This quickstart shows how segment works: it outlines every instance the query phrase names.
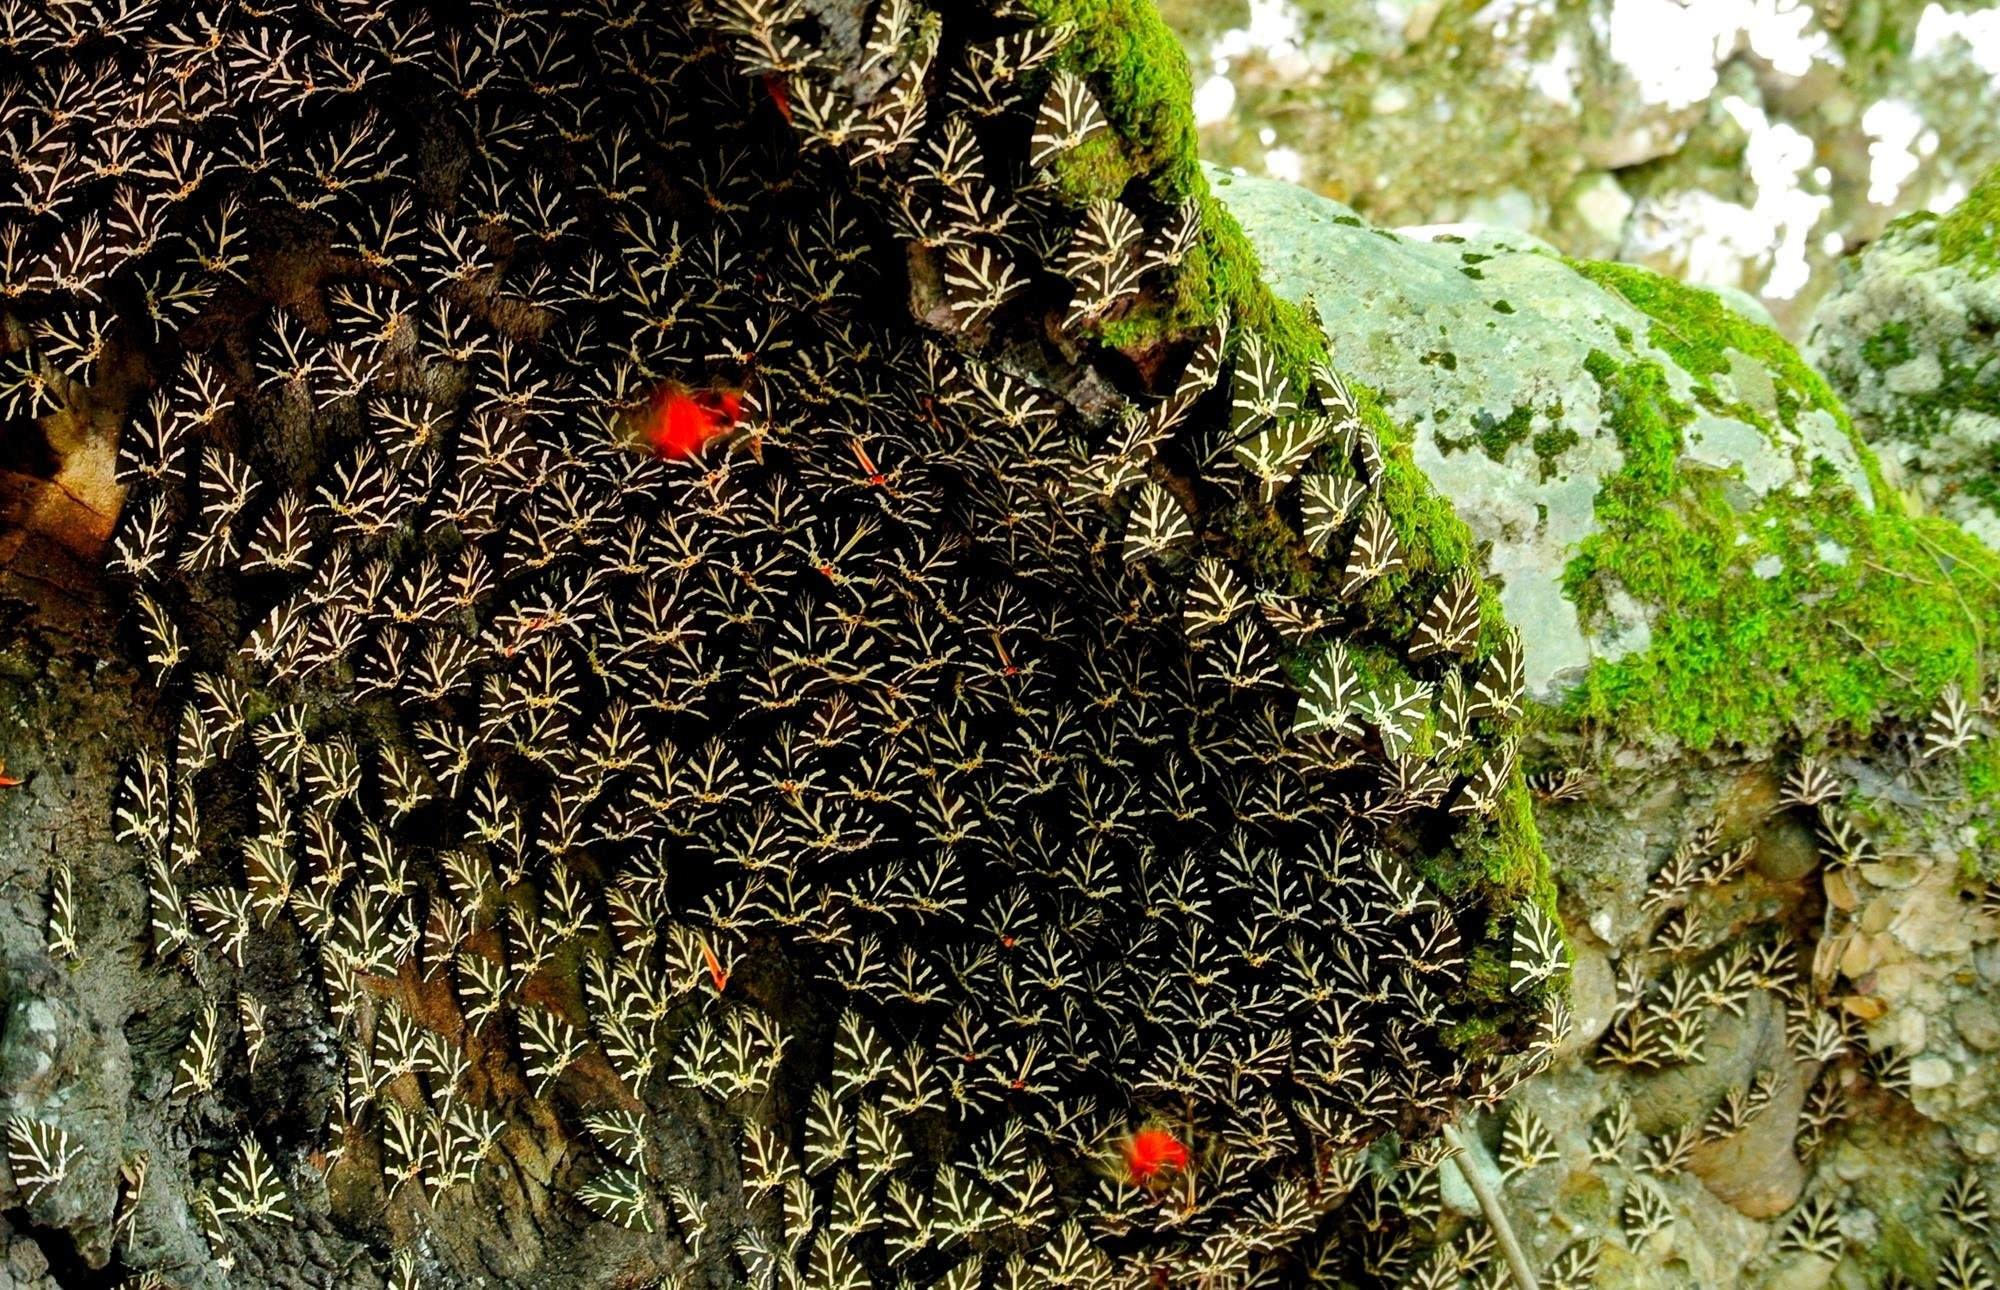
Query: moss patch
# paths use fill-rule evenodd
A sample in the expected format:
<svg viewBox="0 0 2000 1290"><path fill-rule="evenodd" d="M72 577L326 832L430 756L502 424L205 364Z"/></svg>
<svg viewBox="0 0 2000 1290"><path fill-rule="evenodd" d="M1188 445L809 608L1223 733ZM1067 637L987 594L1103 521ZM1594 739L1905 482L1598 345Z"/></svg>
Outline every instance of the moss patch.
<svg viewBox="0 0 2000 1290"><path fill-rule="evenodd" d="M1776 419L1787 429L1793 428L1800 408L1818 408L1832 413L1852 437L1844 409L1823 377L1806 364L1789 342L1772 329L1745 318L1714 293L1634 266L1610 262L1567 260L1570 267L1588 279L1619 295L1650 317L1649 340L1697 381L1697 396L1707 395L1712 410L1734 415L1768 430L1772 426L1765 412L1733 398L1725 399L1712 383L1712 378L1729 373L1735 363L1731 350L1761 363L1773 380Z"/></svg>
<svg viewBox="0 0 2000 1290"><path fill-rule="evenodd" d="M1911 337L1909 325L1900 319L1887 323L1863 343L1862 350L1864 360L1877 374L1898 366L1916 357L1917 351Z"/></svg>
<svg viewBox="0 0 2000 1290"><path fill-rule="evenodd" d="M1852 441L1874 484L1876 507L1870 511L1826 461L1815 462L1807 496L1773 493L1741 511L1725 476L1683 462L1684 434L1695 409L1674 398L1663 367L1635 352L1592 355L1589 367L1602 392L1605 414L1625 456L1623 467L1604 481L1595 509L1602 530L1585 541L1566 571L1565 589L1587 619L1616 587L1656 609L1650 649L1617 662L1598 661L1564 706L1564 714L1629 732L1662 734L1696 747L1768 741L1788 733L1809 737L1839 724L1863 730L1888 714L1922 715L1943 687L1956 679L1973 691L1981 671L1982 624L2000 622L2000 559L1951 525L1905 513L1825 382L1775 333L1735 314L1714 295L1629 266L1578 264L1578 271L1617 292L1652 316L1651 341L1695 378L1695 399L1749 419L1750 412L1717 392L1710 378L1732 370L1731 350L1763 362L1773 379L1777 418L1789 426L1806 407L1829 412Z"/></svg>
<svg viewBox="0 0 2000 1290"><path fill-rule="evenodd" d="M1503 418L1482 412L1473 413L1473 429L1468 434L1453 434L1440 424L1436 432L1436 441L1441 452L1450 453L1476 447L1495 463L1503 463L1513 448L1528 441L1539 463L1538 475L1544 482L1555 473L1554 461L1580 440L1577 433L1563 424L1563 409L1558 401L1540 412L1527 405L1517 405ZM1538 416L1548 424L1539 431L1535 429Z"/></svg>
<svg viewBox="0 0 2000 1290"><path fill-rule="evenodd" d="M1109 347L1128 351L1194 332L1226 316L1237 330L1257 331L1276 352L1280 367L1296 386L1306 385L1313 365L1328 358L1323 336L1299 307L1276 296L1265 282L1256 253L1237 221L1209 191L1199 163L1186 54L1150 0L1028 0L1026 7L1044 22L1072 22L1078 30L1062 55L1066 64L1089 79L1113 128L1113 142L1129 165L1118 190L1138 182L1160 201L1199 200L1204 232L1167 289L1105 326L1098 338ZM1371 390L1354 389L1365 420L1376 433L1387 462L1383 492L1412 572L1442 576L1469 563L1473 545L1469 531L1409 459L1408 431L1387 417ZM1095 182L1065 189L1073 196L1103 195Z"/></svg>
<svg viewBox="0 0 2000 1290"><path fill-rule="evenodd" d="M1559 411L1551 414L1552 423L1549 428L1536 434L1532 440L1532 448L1541 464L1539 478L1544 482L1556 472L1555 464L1563 454L1580 442L1580 437L1575 430L1561 423Z"/></svg>
<svg viewBox="0 0 2000 1290"><path fill-rule="evenodd" d="M1117 195L1133 177L1144 175L1155 194L1170 201L1203 193L1192 107L1192 81L1184 49L1151 0L1029 0L1025 7L1047 24L1068 22L1076 29L1063 54L1067 65L1090 79L1112 130L1099 147L1076 148L1056 161L1056 181L1072 196L1087 199Z"/></svg>
<svg viewBox="0 0 2000 1290"><path fill-rule="evenodd" d="M1972 846L1963 854L1962 867L1968 877L1991 881L2000 880L2000 737L1987 736L1980 739L1964 751L1957 764L1961 775L1961 799L1971 806Z"/></svg>
<svg viewBox="0 0 2000 1290"><path fill-rule="evenodd" d="M1996 167L1957 205L1936 220L1934 234L1941 264L1962 264L1973 277L1982 278L2000 269L2000 167Z"/></svg>
<svg viewBox="0 0 2000 1290"><path fill-rule="evenodd" d="M1524 784L1518 781L1507 791L1490 829L1471 835L1463 845L1467 856L1489 884L1525 900L1533 900L1552 918L1557 912L1553 899L1554 888L1548 861L1533 815L1531 798Z"/></svg>
<svg viewBox="0 0 2000 1290"><path fill-rule="evenodd" d="M1183 47L1150 0L1028 0L1027 8L1045 23L1070 22L1077 29L1062 56L1066 65L1088 78L1113 130L1057 159L1053 167L1057 186L1073 202L1121 195L1136 182L1157 202L1199 201L1204 232L1165 291L1152 293L1101 329L1100 339L1106 346L1130 353L1193 331L1227 315L1275 342L1289 370L1302 379L1320 345L1298 309L1275 298L1263 282L1254 252L1237 222L1211 194L1201 172L1192 107L1192 81Z"/></svg>
<svg viewBox="0 0 2000 1290"><path fill-rule="evenodd" d="M1515 405L1504 418L1481 412L1474 414L1474 434L1466 437L1452 437L1440 430L1438 436L1439 448L1444 451L1454 451L1476 444L1489 459L1497 463L1503 461L1512 448L1527 439L1532 431L1534 409L1525 405Z"/></svg>

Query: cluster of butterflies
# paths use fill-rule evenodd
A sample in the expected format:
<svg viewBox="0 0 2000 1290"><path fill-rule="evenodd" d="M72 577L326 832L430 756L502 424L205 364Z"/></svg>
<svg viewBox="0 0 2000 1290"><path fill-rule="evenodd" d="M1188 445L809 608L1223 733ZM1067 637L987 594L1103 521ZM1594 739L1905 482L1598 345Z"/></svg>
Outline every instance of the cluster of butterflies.
<svg viewBox="0 0 2000 1290"><path fill-rule="evenodd" d="M109 559L129 590L134 647L179 717L127 776L118 827L144 857L154 949L215 994L190 1040L174 1095L248 1113L242 1091L315 1044L339 1052L342 1075L321 1123L255 1117L203 1193L217 1259L237 1258L245 1226L292 1222L303 1169L347 1170L403 1213L472 1224L530 1104L555 1108L588 1147L563 1168L552 1224L600 1218L654 1238L618 1246L629 1273L694 1284L1209 1285L1340 1271L1358 1257L1341 1208L1386 1133L1421 1138L1468 1097L1497 1098L1560 1038L1559 1003L1508 1064L1452 1047L1471 939L1513 938L1509 989L1531 1001L1562 968L1562 939L1547 914L1460 904L1419 877L1423 860L1482 832L1512 780L1520 642L1482 619L1479 582L1402 549L1380 449L1329 366L1296 385L1259 334L1213 329L1165 397L1066 398L1032 340L1048 322L1086 346L1094 328L1171 284L1202 233L1197 205L1143 194L1072 205L1051 175L1075 149L1117 144L1086 79L1058 65L1072 33L998 3L936 10L882 0L863 32L822 31L799 0L435 8L389 0L232 4L192 15L137 2L9 7L0 117L10 198L0 241L8 417L119 415L128 502ZM641 427L664 396L731 410L719 438L684 458L647 452ZM1277 584L1203 521L1228 506L1262 516L1309 578ZM1134 1176L1121 1147L1140 1131L1171 1136L1174 1163ZM705 1098L731 1136L708 1144L663 1112Z"/></svg>
<svg viewBox="0 0 2000 1290"><path fill-rule="evenodd" d="M1774 923L1751 874L1758 834L1731 840L1721 817L1694 827L1646 882L1636 911L1649 927L1642 947L1629 946L1615 958L1615 1002L1608 1025L1592 1051L1609 1104L1583 1134L1559 1134L1534 1111L1532 1097L1509 1098L1495 1151L1504 1190L1529 1192L1531 1178L1594 1173L1604 1189L1611 1241L1638 1255L1674 1223L1691 1182L1674 1185L1720 1145L1751 1131L1782 1133L1796 1159L1814 1171L1845 1123L1880 1111L1885 1096L1911 1092L1910 1057L1895 1047L1872 1048L1825 951L1848 917L1835 903L1817 950L1783 911ZM1446 1211L1434 1171L1406 1170L1387 1188L1367 1179L1347 1206L1363 1210L1372 1238L1363 1277L1410 1287L1505 1287L1514 1284L1483 1222L1462 1223ZM1782 1011L1784 1046L1776 1061L1744 1071L1706 1108L1643 1133L1629 1078L1729 1057L1712 1051L1711 1029L1723 1015L1753 1019L1759 1006ZM1804 754L1777 784L1776 809L1814 834L1829 883L1845 883L1881 857L1852 802L1857 786L1829 760ZM1970 1163L1941 1193L1917 1240L1929 1249L1932 1284L1962 1290L1993 1284L1992 1210L1980 1168ZM1877 766L1930 784L2000 716L2000 691L1990 691L1974 706L1954 684L1940 693L1927 717L1876 734ZM1771 1219L1771 1257L1810 1254L1832 1267L1847 1256L1845 1182L1818 1173L1789 1211ZM1561 1249L1539 1269L1540 1284L1581 1289L1594 1284L1608 1241L1591 1234ZM1573 767L1529 777L1544 801L1561 804L1586 797L1591 778ZM1914 1284L1892 1270L1885 1285Z"/></svg>
<svg viewBox="0 0 2000 1290"><path fill-rule="evenodd" d="M1720 1016L1749 1017L1759 994L1782 1011L1785 1046L1777 1063L1747 1072L1708 1109L1644 1137L1621 1081L1612 1082L1613 1101L1588 1134L1588 1164L1620 1190L1616 1216L1624 1244L1635 1251L1674 1221L1677 1209L1662 1184L1692 1168L1698 1149L1736 1138L1768 1115L1780 1116L1793 1154L1811 1170L1844 1124L1864 1110L1866 1098L1910 1091L1909 1056L1892 1047L1875 1048L1836 984L1840 970L1827 953L1847 916L1830 903L1828 929L1818 945L1745 901L1741 886L1760 845L1755 835L1729 843L1720 819L1695 827L1650 878L1638 907L1651 926L1645 945L1617 958L1615 1008L1593 1058L1607 1073L1627 1071L1643 1075L1711 1060L1710 1028ZM1850 803L1856 787L1827 760L1805 754L1782 776L1775 809L1814 834L1830 888L1881 857ZM1989 1210L1980 1173L1970 1167L1946 1189L1929 1232L1936 1284L1959 1288L1990 1284ZM1966 747L2000 706L1986 701L1975 711L1955 684L1942 691L1928 717L1881 736L1887 764L1919 779ZM1845 1256L1839 1181L1813 1178L1790 1212L1774 1223L1776 1254L1807 1253L1835 1265ZM1565 1160L1552 1134L1531 1113L1517 1107L1503 1133L1500 1157L1511 1173ZM1566 791L1575 777L1555 775L1547 782ZM1795 1080L1804 1086L1788 1103L1784 1087Z"/></svg>

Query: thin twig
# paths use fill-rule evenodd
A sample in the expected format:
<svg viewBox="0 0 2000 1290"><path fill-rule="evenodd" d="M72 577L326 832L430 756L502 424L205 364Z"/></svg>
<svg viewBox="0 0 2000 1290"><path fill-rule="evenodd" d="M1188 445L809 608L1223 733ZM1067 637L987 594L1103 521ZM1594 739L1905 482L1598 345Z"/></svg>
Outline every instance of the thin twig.
<svg viewBox="0 0 2000 1290"><path fill-rule="evenodd" d="M1888 577L1926 587L1934 587L1938 584L1928 578L1919 576L1906 570L1891 568L1869 559L1863 559L1861 563L1863 567Z"/></svg>
<svg viewBox="0 0 2000 1290"><path fill-rule="evenodd" d="M1909 674L1893 667L1871 646L1843 622L1836 619L1831 623L1879 664L1884 670L1912 687L1916 685L1915 678Z"/></svg>
<svg viewBox="0 0 2000 1290"><path fill-rule="evenodd" d="M1984 677L1984 634L1978 615L1974 613L1946 564L1948 553L1943 552L1929 539L1913 527L1913 532L1918 542L1932 558L1967 618L1973 633L1975 649L1975 659L1982 681ZM2000 591L2000 586L1974 566L1964 565L1968 570L1996 591Z"/></svg>
<svg viewBox="0 0 2000 1290"><path fill-rule="evenodd" d="M1455 1123L1443 1126L1442 1135L1455 1156L1460 1158L1462 1173L1473 1191L1507 1261L1519 1290L1539 1290L1538 1281L1500 1202L1488 1186L1482 1173L1473 1165L1470 1152Z"/></svg>
<svg viewBox="0 0 2000 1290"><path fill-rule="evenodd" d="M1978 578L1996 591L2000 591L2000 583L1974 565L1951 557L1949 552L1943 551L1936 542L1919 531L1913 530L1913 536L1932 556L1933 560L1939 565L1940 570L1948 579L1952 578L1951 571L1945 568L1945 561L1950 558L1956 566L1964 569L1973 576Z"/></svg>

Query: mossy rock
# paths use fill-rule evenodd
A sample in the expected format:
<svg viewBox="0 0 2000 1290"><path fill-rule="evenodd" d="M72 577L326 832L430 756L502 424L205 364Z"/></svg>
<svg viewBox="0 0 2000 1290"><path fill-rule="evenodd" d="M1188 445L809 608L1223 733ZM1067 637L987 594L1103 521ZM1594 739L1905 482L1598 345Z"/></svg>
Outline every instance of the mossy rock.
<svg viewBox="0 0 2000 1290"><path fill-rule="evenodd" d="M1630 266L1562 260L1529 238L1469 230L1413 238L1355 225L1346 208L1283 183L1219 175L1218 189L1251 235L1281 295L1340 302L1327 316L1338 363L1378 390L1389 414L1408 424L1414 460L1468 520L1503 582L1502 605L1527 636L1529 681L1549 720L1697 747L1820 738L1842 726L1865 729L1887 713L1920 713L1948 683L1977 684L1980 633L2000 612L2000 561L1953 525L1910 514L1827 384L1775 331L1734 311L1720 296Z"/></svg>
<svg viewBox="0 0 2000 1290"><path fill-rule="evenodd" d="M2000 344L2000 168L1942 218L1923 213L1898 222L1854 261L1838 289L1820 304L1806 350L1846 401L1860 430L1926 507L1955 521L1995 549L2000 549Z"/></svg>

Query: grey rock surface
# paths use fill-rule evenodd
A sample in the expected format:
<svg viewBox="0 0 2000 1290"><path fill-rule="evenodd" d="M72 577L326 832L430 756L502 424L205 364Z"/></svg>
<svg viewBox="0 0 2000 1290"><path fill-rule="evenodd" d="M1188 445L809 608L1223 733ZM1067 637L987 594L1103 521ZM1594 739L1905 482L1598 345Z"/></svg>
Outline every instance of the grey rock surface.
<svg viewBox="0 0 2000 1290"><path fill-rule="evenodd" d="M1601 483L1624 463L1599 383L1590 370L1593 355L1660 364L1673 397L1693 407L1684 461L1735 478L1746 511L1773 494L1805 495L1815 461L1824 461L1865 500L1871 487L1845 432L1823 411L1802 410L1788 429L1770 417L1771 431L1726 412L1699 408L1692 379L1651 338L1653 321L1629 302L1579 274L1532 235L1460 225L1393 232L1367 226L1345 206L1288 184L1210 170L1215 191L1243 225L1279 295L1320 301L1338 364L1381 394L1389 414L1413 428L1415 461L1490 549L1490 568L1503 582L1502 603L1524 638L1528 690L1540 699L1558 698L1597 659L1613 660L1646 648L1652 637L1650 610L1628 596L1610 595L1602 613L1586 623L1563 591L1562 571L1581 543L1599 529L1596 510ZM1756 359L1737 354L1729 378L1743 404L1774 407L1773 378Z"/></svg>
<svg viewBox="0 0 2000 1290"><path fill-rule="evenodd" d="M178 1141L167 1110L180 1041L199 1009L195 991L144 962L147 909L143 873L135 852L113 839L114 792L133 731L152 719L128 669L93 662L109 653L110 620L99 606L0 566L0 614L10 626L0 637L0 755L20 785L0 790L0 1099L0 1119L23 1118L56 1126L77 1154L59 1184L31 1187L13 1173L0 1189L0 1206L15 1207L36 1235L17 1235L7 1249L6 1264L22 1285L37 1285L34 1264L58 1266L53 1285L106 1262L121 1205L121 1169L142 1155L151 1163L149 1185L139 1201L152 1264L173 1269L189 1286L218 1285L191 1213L186 1141ZM77 957L65 962L50 953L51 873L56 863L69 866L77 897Z"/></svg>
<svg viewBox="0 0 2000 1290"><path fill-rule="evenodd" d="M1555 1064L1483 1121L1486 1139L1505 1162L1501 1128L1514 1107L1528 1108L1555 1136L1558 1159L1510 1177L1504 1195L1511 1224L1544 1270L1579 1243L1597 1251L1594 1287L1878 1287L1892 1270L1926 1286L1953 1241L1971 1235L1940 1208L1939 1197L1963 1176L1994 1186L2000 1155L1990 1049L2000 1041L1992 990L2000 975L2000 918L1970 902L1984 884L1965 880L1973 822L1993 815L1958 789L1965 768L1873 752L1829 762L1854 819L1891 859L1852 867L1830 862L1802 810L1782 804L1783 764L1681 753L1615 757L1581 801L1545 805L1537 817L1563 889L1563 914L1577 958L1571 985L1574 1027ZM1628 1063L1617 1059L1605 1015L1625 1011L1637 983L1650 992L1651 1025L1698 1013L1700 1040L1690 1058ZM1673 997L1675 980L1706 980L1731 953L1767 952L1785 967L1730 1006ZM1652 899L1678 853L1742 848L1739 876ZM1802 1249L1795 1235L1810 1216L1832 1231L1831 1257ZM1647 1235L1631 1209L1641 1192L1663 1201L1663 1226ZM1613 1150L1597 1137L1620 1105L1630 1113L1630 1135ZM1733 1127L1717 1124L1725 1103L1758 1104ZM1667 933L1691 917L1695 935L1683 943ZM1455 1180L1445 1179L1444 1205L1452 1207Z"/></svg>
<svg viewBox="0 0 2000 1290"><path fill-rule="evenodd" d="M1974 260L1948 262L1939 250L1938 221L1920 218L1898 223L1860 255L1846 262L1837 285L1816 310L1804 353L1826 375L1881 458L1928 507L2000 549L2000 274L1982 273Z"/></svg>

